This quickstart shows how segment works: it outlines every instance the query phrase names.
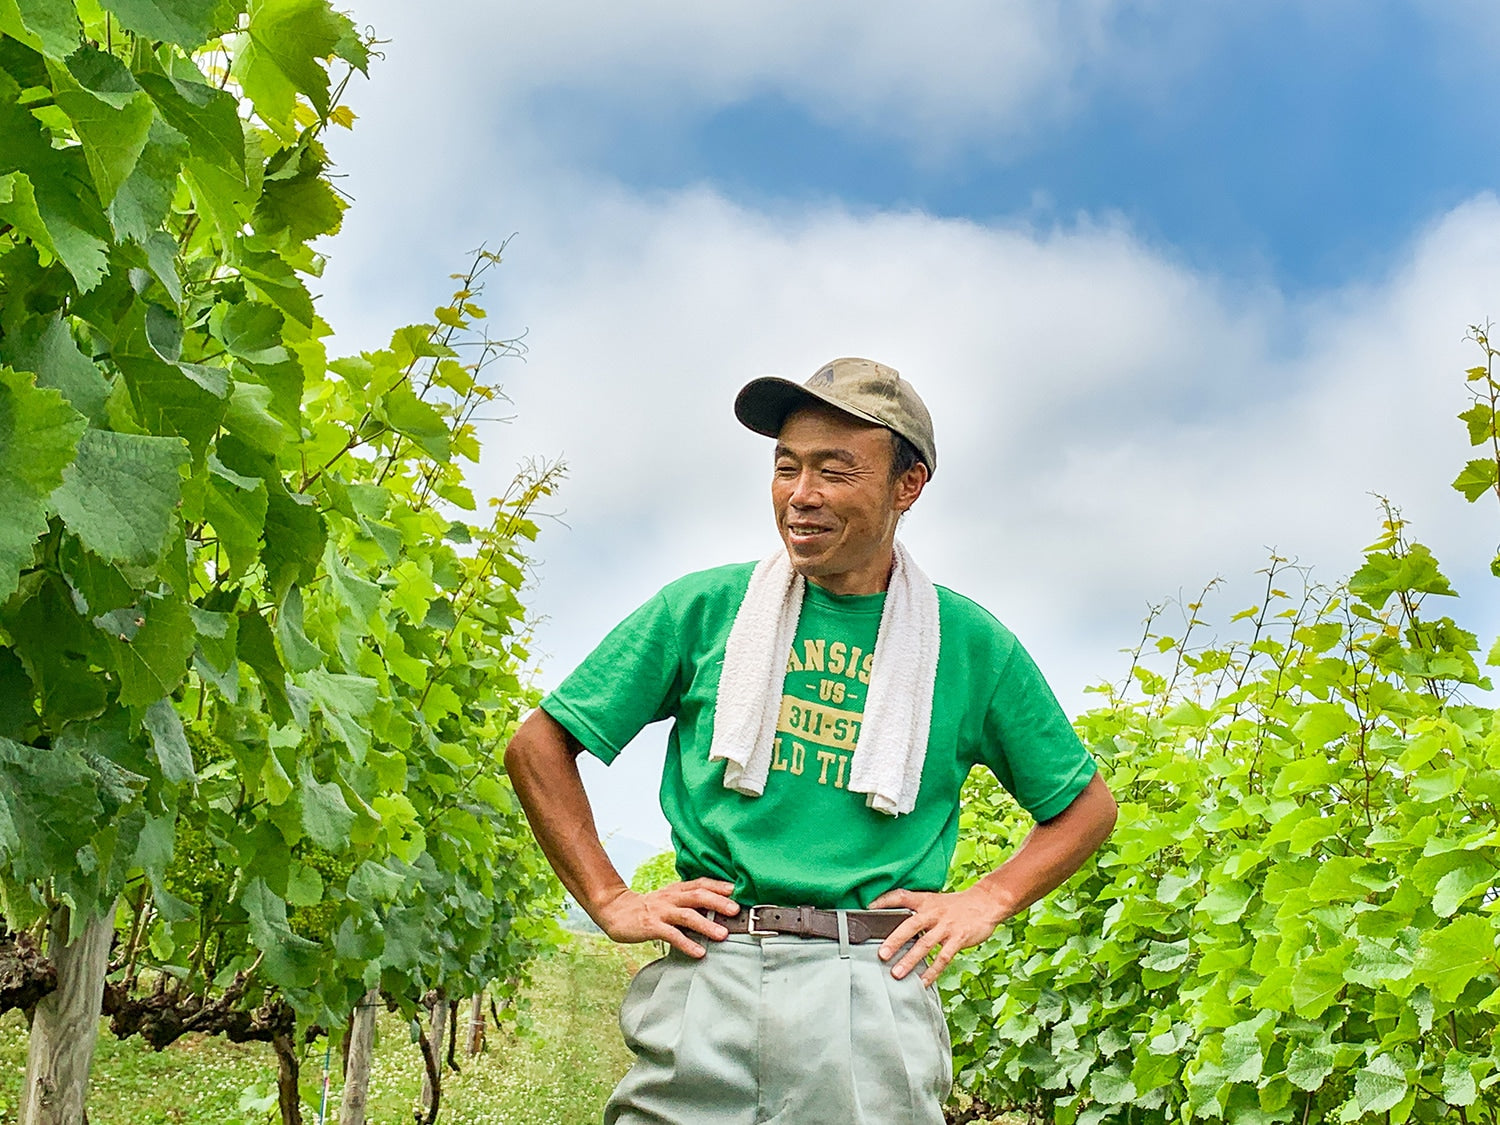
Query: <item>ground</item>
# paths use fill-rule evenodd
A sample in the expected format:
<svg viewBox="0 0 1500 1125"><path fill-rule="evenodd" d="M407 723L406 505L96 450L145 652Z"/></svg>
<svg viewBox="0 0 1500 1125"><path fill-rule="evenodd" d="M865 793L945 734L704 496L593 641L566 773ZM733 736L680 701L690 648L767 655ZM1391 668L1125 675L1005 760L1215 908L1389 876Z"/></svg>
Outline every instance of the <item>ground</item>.
<svg viewBox="0 0 1500 1125"><path fill-rule="evenodd" d="M597 937L575 934L564 948L539 964L521 1016L523 1031L487 1029L487 1051L473 1059L457 1053L463 1073L446 1077L439 1121L443 1125L596 1125L608 1093L630 1063L617 1026L617 1007L633 972L660 951L658 946L617 947ZM189 1036L158 1053L138 1039L117 1041L102 1021L89 1104L90 1125L263 1125L275 1119L275 1061L267 1044L233 1045L219 1038ZM379 1019L368 1118L371 1125L409 1125L424 1069L406 1022L385 1012ZM0 1018L0 1125L14 1125L26 1050L26 1022L19 1012ZM304 1122L319 1125L325 1043L312 1046L303 1061ZM340 1088L339 1061L334 1057L325 1125L336 1123ZM460 1008L460 1047L469 1008L466 1003Z"/></svg>
<svg viewBox="0 0 1500 1125"><path fill-rule="evenodd" d="M597 1122L604 1099L630 1062L615 1023L618 1002L634 968L654 954L652 948L622 949L582 936L539 965L524 1016L531 1028L522 1034L487 1028L488 1051L473 1059L457 1054L463 1073L446 1081L440 1121L452 1125L582 1125ZM138 1040L117 1041L102 1023L88 1110L91 1125L263 1125L274 1106L274 1060L266 1044L233 1045L217 1038L187 1037L158 1054ZM422 1077L422 1063L405 1022L395 1015L381 1014L372 1074L369 1119L374 1125L409 1124ZM14 1125L25 1060L26 1024L14 1011L0 1021L0 1124ZM322 1042L310 1049L303 1063L304 1121L317 1124L324 1056ZM335 1056L327 1116L328 1125L338 1120L339 1066ZM466 1023L467 1004L458 1023Z"/></svg>

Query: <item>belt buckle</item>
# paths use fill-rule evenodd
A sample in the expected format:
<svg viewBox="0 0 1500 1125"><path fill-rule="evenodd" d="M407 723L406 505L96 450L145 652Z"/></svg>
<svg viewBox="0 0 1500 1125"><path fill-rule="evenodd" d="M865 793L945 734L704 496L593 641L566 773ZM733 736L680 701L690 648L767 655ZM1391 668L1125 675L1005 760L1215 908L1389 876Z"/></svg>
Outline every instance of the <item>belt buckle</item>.
<svg viewBox="0 0 1500 1125"><path fill-rule="evenodd" d="M763 929L757 928L757 912L764 909L772 909L775 904L758 904L749 906L747 916L747 933L751 936L779 936L782 931L773 929Z"/></svg>

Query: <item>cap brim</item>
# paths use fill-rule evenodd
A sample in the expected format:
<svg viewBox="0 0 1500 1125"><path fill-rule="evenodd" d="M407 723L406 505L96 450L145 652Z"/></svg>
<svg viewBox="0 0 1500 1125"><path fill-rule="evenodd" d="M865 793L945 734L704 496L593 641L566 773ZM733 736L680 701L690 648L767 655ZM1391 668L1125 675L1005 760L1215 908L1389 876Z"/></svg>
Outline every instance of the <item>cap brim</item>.
<svg viewBox="0 0 1500 1125"><path fill-rule="evenodd" d="M778 436L787 416L796 409L811 405L824 405L871 424L889 428L880 419L823 396L795 382L777 376L765 376L753 380L742 388L735 399L734 412L739 421L752 431L773 438Z"/></svg>

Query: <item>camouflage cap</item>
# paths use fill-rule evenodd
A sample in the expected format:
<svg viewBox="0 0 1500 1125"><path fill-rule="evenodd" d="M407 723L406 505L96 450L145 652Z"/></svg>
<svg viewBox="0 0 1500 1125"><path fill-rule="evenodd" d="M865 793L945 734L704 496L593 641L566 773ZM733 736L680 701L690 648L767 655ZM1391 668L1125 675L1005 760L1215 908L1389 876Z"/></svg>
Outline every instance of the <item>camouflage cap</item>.
<svg viewBox="0 0 1500 1125"><path fill-rule="evenodd" d="M931 415L913 388L892 368L867 359L847 357L829 361L801 385L781 377L767 376L751 380L737 395L734 406L737 418L749 429L769 437L777 437L786 418L795 409L817 402L826 404L862 420L889 428L912 443L932 476L936 466L936 452Z"/></svg>

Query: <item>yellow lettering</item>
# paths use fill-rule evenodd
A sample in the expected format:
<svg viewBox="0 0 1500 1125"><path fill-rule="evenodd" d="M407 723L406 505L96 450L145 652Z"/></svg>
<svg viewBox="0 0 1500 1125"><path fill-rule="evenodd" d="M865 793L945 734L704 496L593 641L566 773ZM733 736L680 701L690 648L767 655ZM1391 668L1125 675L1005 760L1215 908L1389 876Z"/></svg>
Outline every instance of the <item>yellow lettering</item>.
<svg viewBox="0 0 1500 1125"><path fill-rule="evenodd" d="M818 783L825 786L828 782L828 768L839 756L831 751L819 750L817 755L822 767Z"/></svg>
<svg viewBox="0 0 1500 1125"><path fill-rule="evenodd" d="M848 666L845 675L852 679L856 677L858 668L860 655L862 651L861 647L855 646L852 650L848 662Z"/></svg>
<svg viewBox="0 0 1500 1125"><path fill-rule="evenodd" d="M790 694L783 694L776 729L777 733L795 738L802 737L827 747L846 752L854 750L860 716L856 711L838 709L828 704L800 700ZM841 679L837 681L825 680L832 698L839 699L841 690L846 689L846 683ZM854 707L858 705L856 697L859 689L844 690L843 697L852 700Z"/></svg>
<svg viewBox="0 0 1500 1125"><path fill-rule="evenodd" d="M825 640L804 640L804 658L802 670L822 672L825 667Z"/></svg>
<svg viewBox="0 0 1500 1125"><path fill-rule="evenodd" d="M787 665L787 672L801 672L805 670L803 665L797 656L795 645L792 646Z"/></svg>
<svg viewBox="0 0 1500 1125"><path fill-rule="evenodd" d="M842 789L844 786L845 769L849 759L844 755L838 756L838 769L835 787Z"/></svg>
<svg viewBox="0 0 1500 1125"><path fill-rule="evenodd" d="M786 771L789 766L788 761L782 757L782 738L777 738L774 742L773 759L771 766L771 770Z"/></svg>
<svg viewBox="0 0 1500 1125"><path fill-rule="evenodd" d="M847 646L841 642L834 642L829 648L829 653L828 671L832 674L838 674L844 671L847 652Z"/></svg>
<svg viewBox="0 0 1500 1125"><path fill-rule="evenodd" d="M792 756L790 762L790 772L796 776L800 776L804 773L806 750L806 746L794 740L792 744Z"/></svg>
<svg viewBox="0 0 1500 1125"><path fill-rule="evenodd" d="M826 679L819 680L819 698L824 701L830 701L836 703L842 703L846 695L846 687L841 681Z"/></svg>
<svg viewBox="0 0 1500 1125"><path fill-rule="evenodd" d="M874 654L870 653L865 656L860 667L859 677L860 682L868 685L870 681Z"/></svg>

